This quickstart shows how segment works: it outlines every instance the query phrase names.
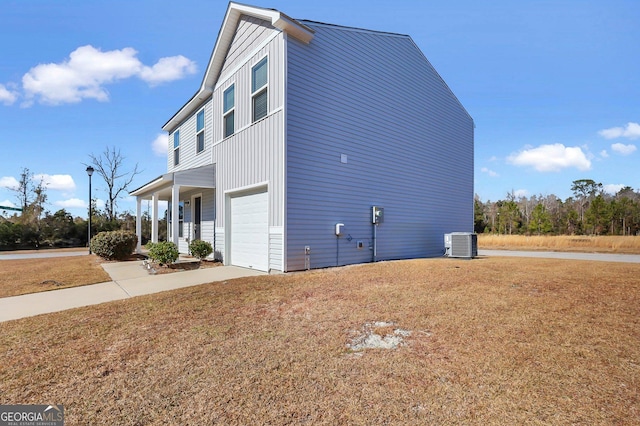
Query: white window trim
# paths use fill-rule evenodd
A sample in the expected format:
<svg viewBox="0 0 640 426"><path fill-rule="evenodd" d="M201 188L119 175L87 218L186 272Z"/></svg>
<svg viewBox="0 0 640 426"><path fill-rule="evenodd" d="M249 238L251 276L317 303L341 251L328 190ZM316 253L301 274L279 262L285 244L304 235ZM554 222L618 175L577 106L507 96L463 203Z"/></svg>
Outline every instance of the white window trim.
<svg viewBox="0 0 640 426"><path fill-rule="evenodd" d="M223 118L222 129L223 131L222 138L225 139L232 136L236 133L235 116L235 107L236 103L235 100L236 96L235 89L235 82L225 88L223 92L222 100L223 106L222 104ZM234 94L234 100L233 105L228 111L224 111L225 95L230 88L233 88ZM233 113L234 115L234 128L231 133L227 135L226 128L226 118Z"/></svg>
<svg viewBox="0 0 640 426"><path fill-rule="evenodd" d="M191 202L190 200L191 208L191 229L189 233L190 242L191 241L195 240L195 222L196 210L195 199L200 197L201 201L200 212L201 217L200 232L201 240L202 238L202 214L204 210L203 203L203 197L202 192L191 194Z"/></svg>
<svg viewBox="0 0 640 426"><path fill-rule="evenodd" d="M256 61L254 65L250 69L250 83L253 87L253 76L255 67L266 58L266 70L267 74L266 83L251 93L251 122L255 123L269 116L269 98L268 94L269 82L269 64L270 62L268 54L265 54ZM267 103L266 112L265 116L259 119L255 119L255 110L254 106L255 98L264 91L268 92L266 101Z"/></svg>
<svg viewBox="0 0 640 426"><path fill-rule="evenodd" d="M178 239L185 239L184 234L184 222L185 224L184 216L186 206L185 203L186 200L178 200L178 212L181 210L179 209L181 202L183 209L183 215L182 219L178 218ZM173 217L171 213L171 208L168 209L167 232L167 237L168 239L173 237L172 233L172 229ZM180 236L181 232L184 235ZM168 206L170 207L171 202Z"/></svg>
<svg viewBox="0 0 640 426"><path fill-rule="evenodd" d="M237 129L234 133L234 135L240 134L241 133L247 129L251 127L257 123L266 119L280 112L284 111L284 107L280 107L276 109L269 112L268 113L265 117L253 123L248 124L242 127ZM218 140L213 142L212 146L214 147L226 141L229 138L222 137L222 138Z"/></svg>
<svg viewBox="0 0 640 426"><path fill-rule="evenodd" d="M205 151L205 147L206 143L205 138L205 134L204 136L206 125L206 116L205 109L203 108L197 112L196 115L196 139L195 143L196 155L200 154ZM202 130L198 131L197 130L197 126L198 116L201 112L203 115L203 125ZM198 142L198 138L201 133L202 135L203 142L202 146L202 150L199 150Z"/></svg>
<svg viewBox="0 0 640 426"><path fill-rule="evenodd" d="M180 131L178 128L173 134L173 145L174 147L172 153L173 151L173 166L175 167L179 165L180 164L179 151L181 142L180 139ZM177 147L175 144L176 134L177 132L178 143ZM178 151L178 160L176 163L176 151Z"/></svg>

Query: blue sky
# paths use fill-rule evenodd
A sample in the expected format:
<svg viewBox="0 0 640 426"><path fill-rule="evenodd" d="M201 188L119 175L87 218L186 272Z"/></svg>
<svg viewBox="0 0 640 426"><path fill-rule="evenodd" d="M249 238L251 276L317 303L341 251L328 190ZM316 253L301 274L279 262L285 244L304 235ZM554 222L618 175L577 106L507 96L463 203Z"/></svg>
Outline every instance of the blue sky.
<svg viewBox="0 0 640 426"><path fill-rule="evenodd" d="M475 120L475 191L484 201L504 199L508 193L525 196L554 194L562 198L571 197L571 181L591 178L613 192L625 185L640 190L639 153L640 135L640 2L635 0L495 1L341 1L247 0L252 5L275 8L292 17L410 35ZM104 0L3 0L0 15L0 121L2 153L0 157L0 205L16 205L15 194L11 190L24 166L47 184L48 210L54 212L63 207L76 216L86 217L89 181L85 171L91 153L98 155L110 146L120 150L129 171L137 162L143 171L134 181L134 188L166 172L166 138L160 127L198 90L227 7L227 1ZM105 184L94 174L94 198L106 199ZM119 211L136 209L134 199L126 198L119 201Z"/></svg>

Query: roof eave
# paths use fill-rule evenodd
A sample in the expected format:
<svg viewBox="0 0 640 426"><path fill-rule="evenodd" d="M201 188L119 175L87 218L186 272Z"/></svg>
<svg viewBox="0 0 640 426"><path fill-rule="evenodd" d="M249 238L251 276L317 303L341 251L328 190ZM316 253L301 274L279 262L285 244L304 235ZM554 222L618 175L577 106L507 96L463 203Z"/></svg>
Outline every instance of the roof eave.
<svg viewBox="0 0 640 426"><path fill-rule="evenodd" d="M173 173L167 173L153 180L134 190L130 191L129 195L134 196L144 196L165 185L168 183L173 182Z"/></svg>
<svg viewBox="0 0 640 426"><path fill-rule="evenodd" d="M230 2L217 38L203 81L199 90L177 113L166 122L162 129L170 132L199 107L211 94L223 65L229 44L231 43L239 20L242 15L247 15L269 21L276 28L307 44L312 40L315 31L307 26L274 9L268 9Z"/></svg>

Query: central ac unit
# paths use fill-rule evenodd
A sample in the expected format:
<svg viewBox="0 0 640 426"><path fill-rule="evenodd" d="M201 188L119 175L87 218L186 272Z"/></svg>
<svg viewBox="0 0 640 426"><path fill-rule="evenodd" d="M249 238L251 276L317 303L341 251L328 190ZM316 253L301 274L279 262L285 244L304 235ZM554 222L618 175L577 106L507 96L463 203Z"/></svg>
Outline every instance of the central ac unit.
<svg viewBox="0 0 640 426"><path fill-rule="evenodd" d="M449 257L462 258L472 258L477 256L477 234L465 232L455 232L444 235L445 255Z"/></svg>

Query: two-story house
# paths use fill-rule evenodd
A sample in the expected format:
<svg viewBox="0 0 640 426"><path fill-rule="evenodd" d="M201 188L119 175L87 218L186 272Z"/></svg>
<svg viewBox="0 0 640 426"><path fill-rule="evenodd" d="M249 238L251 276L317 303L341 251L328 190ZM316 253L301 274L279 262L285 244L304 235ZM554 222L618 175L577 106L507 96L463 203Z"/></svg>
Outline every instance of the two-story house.
<svg viewBox="0 0 640 426"><path fill-rule="evenodd" d="M138 200L138 235L140 240L141 199L153 200L153 240L157 240L158 200L168 200L170 208L169 238L186 254L189 241L200 238L214 245L215 256L227 264L263 270L291 271L381 260L438 256L444 254L443 235L451 231L473 231L473 120L409 35L372 31L291 18L279 11L230 2L201 85L196 94L163 126L169 137L168 173L131 192Z"/></svg>

